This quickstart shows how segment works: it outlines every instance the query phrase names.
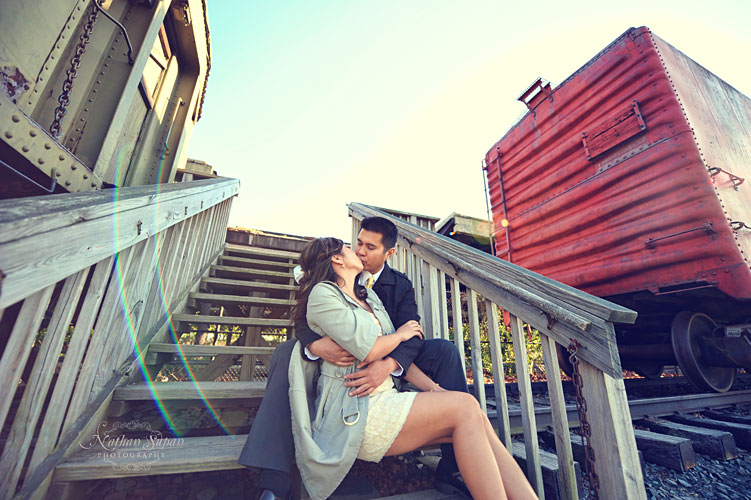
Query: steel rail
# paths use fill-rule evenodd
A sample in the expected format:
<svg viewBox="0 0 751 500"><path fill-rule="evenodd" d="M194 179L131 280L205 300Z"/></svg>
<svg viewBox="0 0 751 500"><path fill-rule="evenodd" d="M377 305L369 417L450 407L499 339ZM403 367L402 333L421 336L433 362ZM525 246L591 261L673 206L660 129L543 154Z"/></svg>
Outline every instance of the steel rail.
<svg viewBox="0 0 751 500"><path fill-rule="evenodd" d="M740 404L751 404L751 390L742 390L729 392L695 395L697 394L630 400L629 405L632 420L636 420L646 417L657 417L671 415L683 412L696 412L716 408L728 407ZM535 407L535 415L538 432L548 430L552 423L551 408ZM523 434L521 409L509 408L509 415L511 434ZM572 429L578 427L579 421L577 409L575 404L567 404L566 408L569 425ZM492 420L497 417L497 412L493 410L488 410L488 417ZM487 402L489 406L495 406L495 401L490 398Z"/></svg>

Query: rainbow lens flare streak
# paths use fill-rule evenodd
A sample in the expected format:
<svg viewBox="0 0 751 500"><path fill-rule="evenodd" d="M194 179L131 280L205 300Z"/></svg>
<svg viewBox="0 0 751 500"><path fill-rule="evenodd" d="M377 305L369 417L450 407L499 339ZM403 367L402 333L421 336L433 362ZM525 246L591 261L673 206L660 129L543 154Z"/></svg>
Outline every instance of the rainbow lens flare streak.
<svg viewBox="0 0 751 500"><path fill-rule="evenodd" d="M125 270L119 252L116 256L115 268L117 275L122 307L131 341L142 376L151 394L152 398L170 431L176 438L185 435L175 425L172 417L159 396L157 385L149 377L144 360L146 352L138 345L136 329L131 315L124 278ZM169 332L174 343L179 346L178 339L170 312L162 266L158 245L159 233L153 241L156 258L156 265L160 303L157 307L162 307L167 318ZM205 407L226 435L230 433L202 391L182 351L178 346L180 360L197 394ZM156 179L161 179L162 170L164 165L166 145L169 141L169 133L160 153L160 160ZM120 171L122 167L124 150L120 153L116 168L116 179L120 178ZM159 207L158 202L154 214L154 227L159 229ZM120 220L116 218L114 223L115 241L118 241ZM116 186L113 190L113 196L116 207L119 201L120 189ZM155 184L155 193L158 197L160 189L160 184ZM181 224L187 222L186 218Z"/></svg>

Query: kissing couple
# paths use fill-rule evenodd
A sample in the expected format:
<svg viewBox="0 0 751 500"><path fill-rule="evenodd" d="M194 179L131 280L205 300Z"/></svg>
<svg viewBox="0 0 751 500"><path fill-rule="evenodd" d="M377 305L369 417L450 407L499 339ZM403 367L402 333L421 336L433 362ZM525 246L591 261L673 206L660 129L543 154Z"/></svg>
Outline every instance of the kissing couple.
<svg viewBox="0 0 751 500"><path fill-rule="evenodd" d="M394 254L398 235L396 226L386 218L374 217L363 219L354 250L336 238L320 238L310 241L299 258L302 272L293 315L297 337L279 346L273 355L266 392L238 463L261 469L259 500L288 499L291 486L290 470L294 461L312 499L323 500L331 495L344 478L357 458L377 463L385 456L399 455L426 446L441 445L442 457L437 469L435 487L441 491L479 500L533 499L537 496L514 459L502 444L476 399L469 394L456 347L444 339L423 339L412 285L407 276L390 268L385 261ZM405 381L418 388L420 392L398 391Z"/></svg>

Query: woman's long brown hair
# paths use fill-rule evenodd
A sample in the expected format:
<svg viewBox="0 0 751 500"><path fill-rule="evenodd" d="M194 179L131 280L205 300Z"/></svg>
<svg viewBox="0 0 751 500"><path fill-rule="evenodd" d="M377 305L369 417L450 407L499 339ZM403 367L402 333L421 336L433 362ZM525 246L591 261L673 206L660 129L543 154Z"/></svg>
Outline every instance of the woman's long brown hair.
<svg viewBox="0 0 751 500"><path fill-rule="evenodd" d="M297 301L293 311L293 317L296 325L305 325L308 299L314 286L323 281L329 281L339 284L342 280L335 272L332 264L331 257L340 254L344 245L341 239L330 237L324 237L310 241L303 250L300 257L300 265L304 274L299 283L299 288L296 295ZM368 294L365 288L356 284L355 291L358 297L362 299Z"/></svg>

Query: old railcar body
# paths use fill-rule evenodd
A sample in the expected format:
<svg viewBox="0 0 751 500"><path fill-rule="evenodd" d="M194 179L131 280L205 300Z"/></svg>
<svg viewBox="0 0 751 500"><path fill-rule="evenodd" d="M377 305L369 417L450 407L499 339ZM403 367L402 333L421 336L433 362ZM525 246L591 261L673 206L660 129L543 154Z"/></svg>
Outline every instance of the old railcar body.
<svg viewBox="0 0 751 500"><path fill-rule="evenodd" d="M751 272L748 261L751 250L751 182L743 182L751 176L751 100L644 27L628 30L555 89L540 79L519 98L530 110L486 153L485 166L494 221L496 255L511 262L638 311L638 321L617 331L623 364L647 375L658 376L664 364L679 364L689 379L701 389L723 391L732 385L736 367L751 367Z"/></svg>
<svg viewBox="0 0 751 500"><path fill-rule="evenodd" d="M0 158L0 199L99 190L103 188L162 184L174 181L177 170L185 167L188 144L195 124L200 117L211 60L209 32L205 0L36 0L32 2L0 2Z"/></svg>

